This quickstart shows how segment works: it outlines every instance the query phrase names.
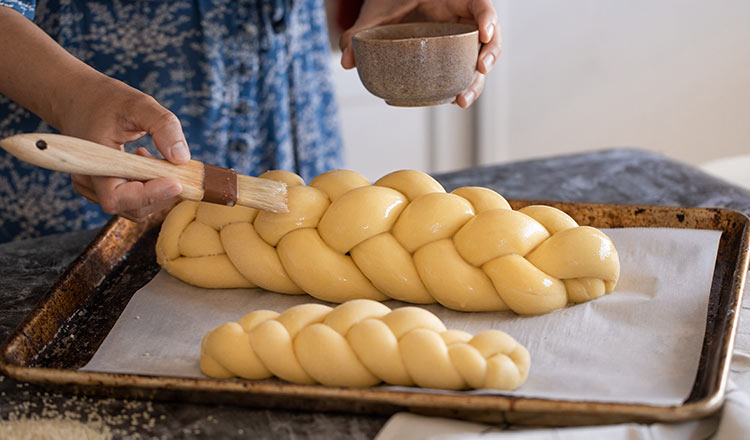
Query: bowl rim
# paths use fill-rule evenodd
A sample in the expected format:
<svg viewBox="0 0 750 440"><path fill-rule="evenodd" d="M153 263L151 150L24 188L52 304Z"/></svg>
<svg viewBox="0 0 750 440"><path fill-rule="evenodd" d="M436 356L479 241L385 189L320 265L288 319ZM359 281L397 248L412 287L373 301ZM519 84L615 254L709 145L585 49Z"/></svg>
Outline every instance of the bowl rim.
<svg viewBox="0 0 750 440"><path fill-rule="evenodd" d="M479 33L479 29L476 23L442 22L411 22L407 23L402 23L388 24L375 26L360 30L352 36L352 40L356 40L376 44L383 44L415 40L424 40L448 38L457 38ZM404 27L416 25L447 25L473 26L473 30L465 32L454 33L456 34L434 36L418 37L412 37L392 39L380 39L364 38L361 34L378 29Z"/></svg>

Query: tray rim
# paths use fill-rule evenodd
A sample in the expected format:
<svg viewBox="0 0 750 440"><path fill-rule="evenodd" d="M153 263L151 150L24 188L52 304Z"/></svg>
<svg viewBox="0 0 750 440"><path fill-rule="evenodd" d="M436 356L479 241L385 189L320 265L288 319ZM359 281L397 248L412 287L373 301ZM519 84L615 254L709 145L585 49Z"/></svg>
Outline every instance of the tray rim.
<svg viewBox="0 0 750 440"><path fill-rule="evenodd" d="M467 409L473 411L514 411L534 413L549 412L577 414L583 410L590 415L594 414L631 416L638 419L668 422L682 421L711 414L723 405L724 381L721 391L696 401L680 405L661 406L633 403L624 403L534 398L519 396L491 395L471 395L419 393L381 388L352 388L293 384L275 380L252 381L187 378L181 377L92 372L64 369L26 367L4 363L2 370L6 375L35 383L70 384L93 386L131 387L149 391L159 388L187 391L199 391L256 392L266 396L289 397L305 397L312 391L318 392L314 398L333 398L351 400L365 400L369 402L420 408L445 408L443 400L450 400L453 409Z"/></svg>
<svg viewBox="0 0 750 440"><path fill-rule="evenodd" d="M41 384L62 385L77 391L82 387L92 390L111 388L125 393L125 397L156 393L160 390L192 392L224 392L283 398L334 399L352 402L393 405L414 410L418 412L432 409L457 411L456 416L470 419L483 411L496 412L500 415L554 416L577 415L591 416L594 420L591 424L618 421L657 421L672 422L689 420L709 415L720 408L724 399L745 284L750 263L750 217L739 211L722 208L606 204L598 203L519 201L510 201L514 208L531 204L545 204L553 206L602 207L613 209L640 209L679 212L711 211L723 217L733 217L744 225L731 283L731 316L726 323L727 331L722 337L717 380L718 384L713 391L698 399L678 405L664 406L646 404L534 398L520 396L418 393L380 388L368 388L364 389L292 384L277 380L253 381L226 380L206 378L201 379L114 373L87 372L74 369L30 367L16 363L10 355L14 340L23 337L23 329L38 319L40 308L53 293L76 275L76 270L94 254L99 243L111 235L120 236L123 231L135 231L136 241L151 228L160 223L135 224L118 217L112 219L62 273L43 298L3 345L0 360L0 371L13 379ZM129 248L132 244L122 243L121 247ZM668 227L656 224L647 227Z"/></svg>

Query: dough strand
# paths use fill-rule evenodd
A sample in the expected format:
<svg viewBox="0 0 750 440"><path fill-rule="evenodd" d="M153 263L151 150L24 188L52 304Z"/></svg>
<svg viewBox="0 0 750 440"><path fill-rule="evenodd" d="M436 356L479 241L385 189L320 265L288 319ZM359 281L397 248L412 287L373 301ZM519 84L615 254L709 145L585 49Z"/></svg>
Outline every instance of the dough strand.
<svg viewBox="0 0 750 440"><path fill-rule="evenodd" d="M554 207L538 205L513 210L502 196L489 188L465 187L449 193L431 176L414 170L395 171L372 184L354 171L338 170L317 175L307 186L297 174L275 170L260 176L287 183L289 213L276 214L239 206L230 207L187 201L176 206L166 218L156 245L157 262L172 275L191 284L209 288L241 288L256 287L287 294L307 294L325 301L339 303L352 299L397 300L419 304L437 303L459 311L513 311L520 314L543 314L570 304L590 301L614 290L620 271L618 254L610 239L598 229L578 225L574 219Z"/></svg>
<svg viewBox="0 0 750 440"><path fill-rule="evenodd" d="M280 314L265 310L249 313L237 322L226 323L206 334L201 343L200 368L207 376L218 378L238 377L255 380L276 376L290 382L305 384L319 383L330 386L369 387L382 382L393 385L454 390L483 389L513 390L526 382L531 359L526 349L506 333L496 330L488 330L473 336L463 331L447 330L441 320L426 310L411 306L392 310L383 304L372 300L352 300L333 308L318 304L304 304L293 307Z"/></svg>

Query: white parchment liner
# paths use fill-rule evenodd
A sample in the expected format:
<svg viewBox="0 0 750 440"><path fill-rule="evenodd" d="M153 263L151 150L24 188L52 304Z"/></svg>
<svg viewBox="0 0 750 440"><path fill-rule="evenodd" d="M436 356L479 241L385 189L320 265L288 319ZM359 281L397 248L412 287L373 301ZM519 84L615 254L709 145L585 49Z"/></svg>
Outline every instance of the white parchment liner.
<svg viewBox="0 0 750 440"><path fill-rule="evenodd" d="M438 305L425 306L444 321L447 327L475 333L491 328L505 330L528 348L532 362L528 381L512 394L542 398L665 405L679 405L688 395L695 379L705 329L708 299L721 231L654 228L603 229L614 242L621 258L621 278L614 292L599 299L536 317L521 317L509 312L487 313L464 313L448 310ZM227 321L235 321L253 310L266 309L281 311L304 302L320 302L306 295L283 295L256 289L208 290L187 285L163 271L135 294L95 355L82 370L89 371L187 377L204 377L199 369L200 341L205 333ZM390 300L387 305L392 308L408 304ZM405 388L417 392L443 392L416 388ZM498 393L480 390L469 393Z"/></svg>

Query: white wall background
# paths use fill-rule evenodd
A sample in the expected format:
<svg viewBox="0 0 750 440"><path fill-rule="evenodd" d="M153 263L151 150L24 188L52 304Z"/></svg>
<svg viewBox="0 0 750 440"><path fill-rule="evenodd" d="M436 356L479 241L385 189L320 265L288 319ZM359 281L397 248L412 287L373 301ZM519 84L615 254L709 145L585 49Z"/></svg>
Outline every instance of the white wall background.
<svg viewBox="0 0 750 440"><path fill-rule="evenodd" d="M750 153L750 0L495 0L504 29L505 50L499 65L491 74L481 102L480 162L492 162L514 160L615 146L635 146L658 151L681 160L697 164L716 157Z"/></svg>
<svg viewBox="0 0 750 440"><path fill-rule="evenodd" d="M425 109L398 108L388 106L380 99L369 94L359 80L356 69L345 71L339 66L340 53L334 53L330 62L339 105L342 136L345 149L346 168L358 171L373 181L391 171L407 168L430 171L431 150L430 145L429 114Z"/></svg>
<svg viewBox="0 0 750 440"><path fill-rule="evenodd" d="M454 105L420 108L405 108L389 106L381 99L369 94L359 80L356 70L344 71L339 64L340 53L333 53L331 61L331 67L338 100L347 168L358 171L370 180L375 180L390 172L401 169L415 169L427 172L438 172L466 168L475 164L476 137L474 127L475 109L464 110Z"/></svg>
<svg viewBox="0 0 750 440"><path fill-rule="evenodd" d="M339 53L332 56L332 65L341 109L344 141L348 156L347 167L361 172L372 180L394 169L413 168L431 172L462 168L476 164L495 163L620 146L633 146L657 151L695 165L722 156L750 154L750 0L495 0L503 28L505 49L478 103L468 112L451 105L424 109L402 109L390 107L364 90L355 71L344 72L338 64Z"/></svg>

